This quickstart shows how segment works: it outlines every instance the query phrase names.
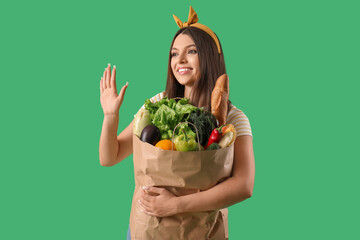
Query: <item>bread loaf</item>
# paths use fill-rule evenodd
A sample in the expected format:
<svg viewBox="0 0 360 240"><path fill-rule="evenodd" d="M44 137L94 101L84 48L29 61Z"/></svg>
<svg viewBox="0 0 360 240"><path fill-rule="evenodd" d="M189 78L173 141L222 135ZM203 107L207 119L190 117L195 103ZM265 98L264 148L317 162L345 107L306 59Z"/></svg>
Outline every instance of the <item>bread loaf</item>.
<svg viewBox="0 0 360 240"><path fill-rule="evenodd" d="M215 116L219 123L219 126L226 124L227 113L228 109L229 93L229 82L228 75L226 74L222 74L217 80L211 96L211 111L214 116Z"/></svg>

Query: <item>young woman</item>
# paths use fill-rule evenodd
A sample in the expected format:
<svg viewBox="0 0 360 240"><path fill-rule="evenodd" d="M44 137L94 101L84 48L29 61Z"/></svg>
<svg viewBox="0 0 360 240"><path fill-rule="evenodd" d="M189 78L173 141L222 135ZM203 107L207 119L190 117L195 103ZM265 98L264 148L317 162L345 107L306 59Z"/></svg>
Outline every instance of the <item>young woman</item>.
<svg viewBox="0 0 360 240"><path fill-rule="evenodd" d="M217 78L226 72L223 52L217 36L207 27L197 22L197 15L190 6L189 20L183 24L177 17L173 16L181 29L175 34L170 50L167 81L165 91L154 96L151 100L157 101L166 96L170 98L177 97L188 97L194 106L209 108L211 101L211 94L216 82ZM234 145L234 160L232 176L210 189L192 194L178 197L163 188L149 187L142 192L139 205L143 212L151 216L164 217L187 212L199 212L225 208L251 197L254 185L255 169L251 128L247 117L241 110L236 108L233 104L229 103L227 119L227 123L233 124L238 132ZM113 166L132 154L133 121L117 136L117 129L119 121L119 112L128 84L124 85L118 96L116 88L116 68L111 69L110 65L107 66L100 81L101 103L104 113L104 118L99 147L100 162L102 166ZM158 193L157 197L150 193Z"/></svg>

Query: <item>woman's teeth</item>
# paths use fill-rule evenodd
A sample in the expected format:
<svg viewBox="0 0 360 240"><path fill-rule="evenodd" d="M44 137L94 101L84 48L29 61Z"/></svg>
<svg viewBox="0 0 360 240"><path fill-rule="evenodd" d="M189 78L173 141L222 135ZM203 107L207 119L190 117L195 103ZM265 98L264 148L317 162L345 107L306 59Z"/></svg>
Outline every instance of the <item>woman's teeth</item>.
<svg viewBox="0 0 360 240"><path fill-rule="evenodd" d="M191 70L192 69L186 68L182 68L184 69L179 69L179 73L182 74L180 73L185 73Z"/></svg>

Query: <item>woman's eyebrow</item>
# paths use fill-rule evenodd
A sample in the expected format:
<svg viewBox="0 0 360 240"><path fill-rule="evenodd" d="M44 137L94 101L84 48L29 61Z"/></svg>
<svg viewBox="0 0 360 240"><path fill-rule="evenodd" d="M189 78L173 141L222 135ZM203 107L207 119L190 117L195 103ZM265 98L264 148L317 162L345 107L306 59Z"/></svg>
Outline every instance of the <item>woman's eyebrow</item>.
<svg viewBox="0 0 360 240"><path fill-rule="evenodd" d="M191 44L187 46L184 47L187 48L194 46L197 46L195 44ZM172 50L178 50L178 49L173 47Z"/></svg>

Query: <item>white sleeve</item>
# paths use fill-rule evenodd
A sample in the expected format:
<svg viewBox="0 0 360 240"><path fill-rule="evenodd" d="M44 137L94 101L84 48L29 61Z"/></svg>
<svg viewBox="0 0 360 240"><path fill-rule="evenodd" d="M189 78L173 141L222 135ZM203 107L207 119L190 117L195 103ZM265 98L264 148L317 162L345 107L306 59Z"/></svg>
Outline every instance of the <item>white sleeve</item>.
<svg viewBox="0 0 360 240"><path fill-rule="evenodd" d="M154 102L158 102L159 101L163 98L164 98L164 92L162 92L157 94L151 98L150 97L150 101L154 103ZM140 111L140 109L146 109L145 108L145 104L141 105L143 106L138 110Z"/></svg>
<svg viewBox="0 0 360 240"><path fill-rule="evenodd" d="M244 113L244 112L239 109L238 109L233 105L231 105L231 108L228 114L226 123L234 125L237 135L235 136L248 135L252 136L252 133L250 124L249 120L245 114Z"/></svg>

